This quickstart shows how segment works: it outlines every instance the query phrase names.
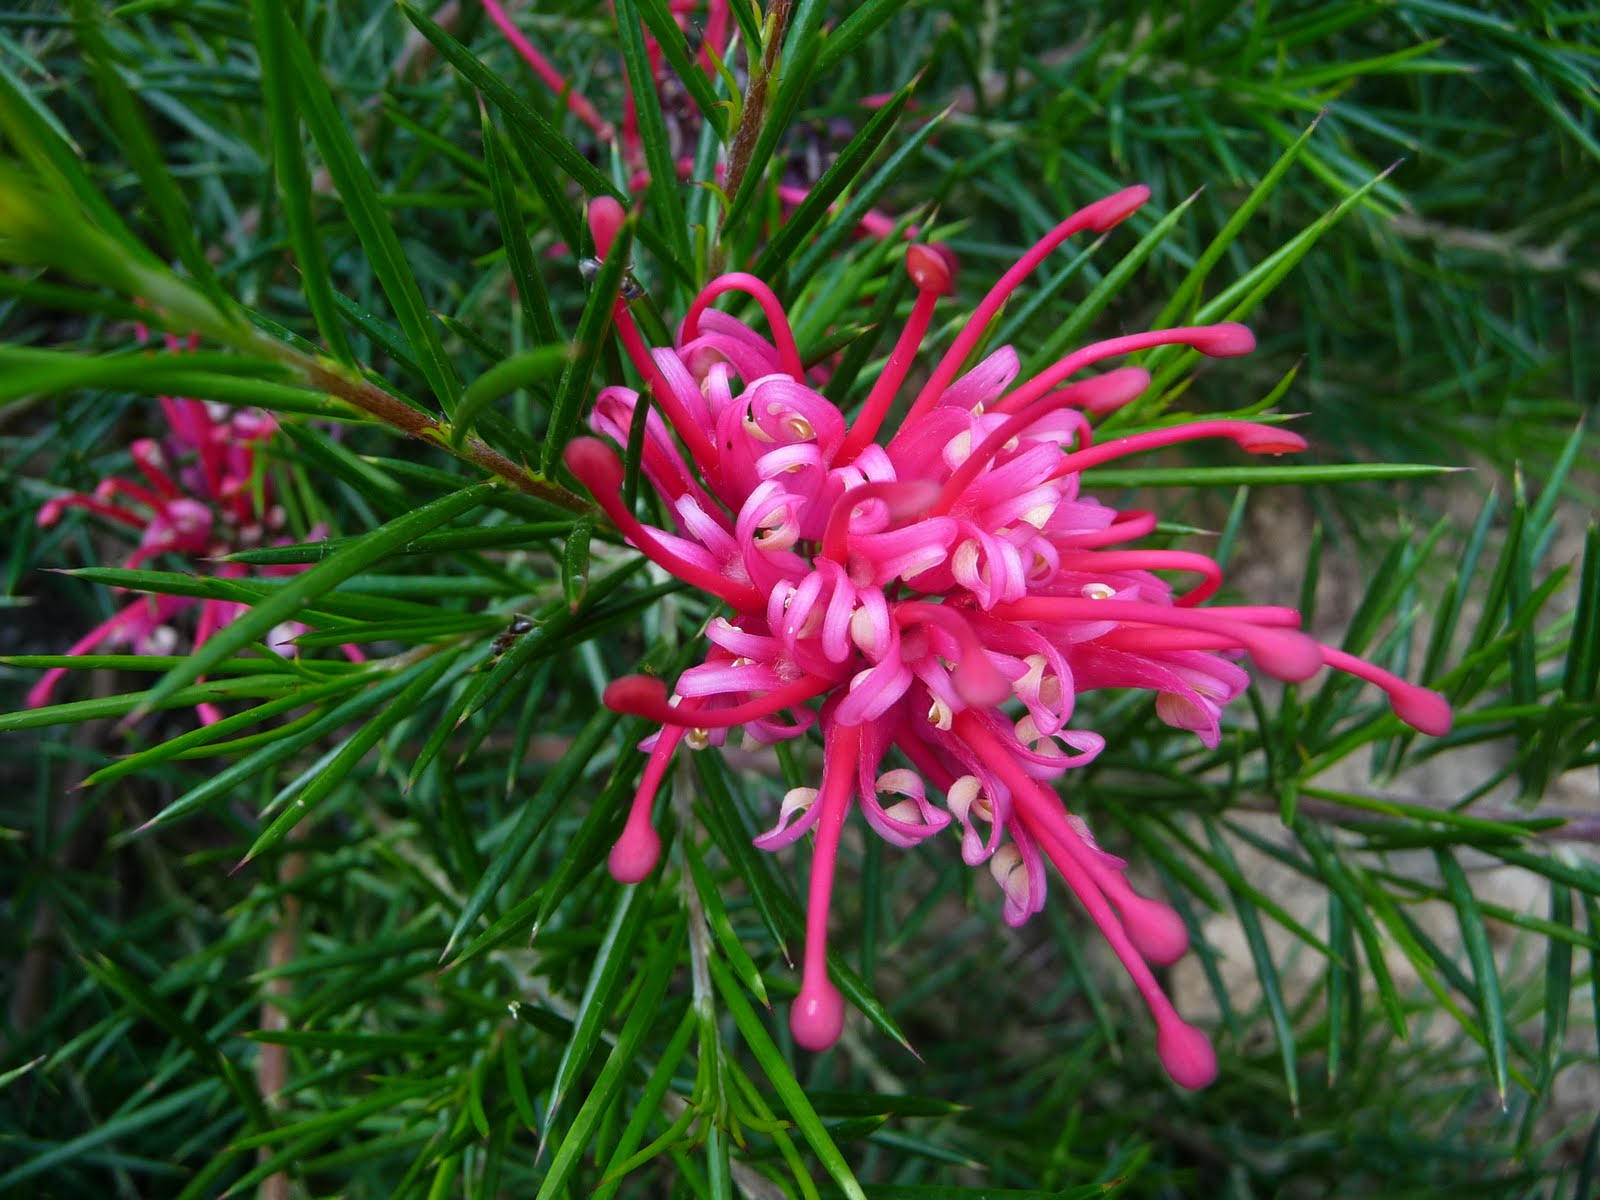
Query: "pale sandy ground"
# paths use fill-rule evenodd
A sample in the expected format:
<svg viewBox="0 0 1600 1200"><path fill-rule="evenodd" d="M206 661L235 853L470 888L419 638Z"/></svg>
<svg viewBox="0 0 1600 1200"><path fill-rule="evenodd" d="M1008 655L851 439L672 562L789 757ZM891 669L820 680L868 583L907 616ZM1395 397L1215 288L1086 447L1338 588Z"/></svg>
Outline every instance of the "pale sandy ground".
<svg viewBox="0 0 1600 1200"><path fill-rule="evenodd" d="M1312 524L1311 513L1296 494L1286 489L1268 496L1258 495L1229 572L1229 585L1261 602L1292 603ZM1365 754L1357 753L1318 779L1327 786L1354 792L1390 795L1441 807L1454 802L1505 763L1509 748L1493 744L1457 749L1376 784L1368 778ZM1280 864L1243 844L1233 847L1245 875L1308 928L1326 930L1326 894ZM1523 869L1498 866L1483 855L1462 857L1480 898L1540 918L1548 915L1549 891L1544 879ZM1223 954L1223 977L1235 1009L1250 1010L1261 991L1242 929L1232 914L1215 914L1205 922L1205 938ZM1542 1124L1547 1137L1554 1137L1581 1121L1584 1134L1600 1108L1600 1068L1591 1063L1572 1066L1559 1077L1552 1104ZM1314 632L1337 643L1362 595L1363 583L1337 555L1325 550ZM1543 987L1544 943L1540 938L1492 921L1489 925L1508 994L1520 986ZM1269 920L1264 927L1291 1007L1317 977L1321 963L1294 937ZM1216 998L1192 955L1175 968L1173 982L1180 1009L1201 1019L1216 1014ZM1558 778L1543 804L1600 813L1597 773L1590 768ZM1569 1043L1576 1049L1595 1050L1595 1033L1585 971L1588 955L1580 950L1574 957L1574 980L1580 980L1569 1015ZM1462 941L1453 909L1442 903L1427 903L1410 910L1437 944L1458 951ZM1581 559L1585 516L1571 513L1544 563L1544 571ZM1431 852L1388 856L1387 867L1433 881L1438 870ZM1398 947L1389 945L1388 964L1401 990L1422 991L1416 972ZM1258 835L1286 843L1288 839L1276 815L1241 814ZM1506 784L1482 802L1485 808L1511 809L1515 788ZM1479 498L1464 488L1454 506L1464 522L1476 515ZM1448 1019L1414 1035L1441 1038L1462 1036ZM1592 842L1561 842L1568 851L1594 862L1598 851ZM1575 583L1553 604L1572 606L1576 592ZM1537 1046L1539 1029L1523 1030Z"/></svg>

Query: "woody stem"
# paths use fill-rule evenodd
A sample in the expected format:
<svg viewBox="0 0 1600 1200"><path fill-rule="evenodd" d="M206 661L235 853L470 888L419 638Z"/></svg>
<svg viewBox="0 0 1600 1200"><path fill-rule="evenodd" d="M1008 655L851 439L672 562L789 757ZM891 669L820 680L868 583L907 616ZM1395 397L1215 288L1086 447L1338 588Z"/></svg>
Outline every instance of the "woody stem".
<svg viewBox="0 0 1600 1200"><path fill-rule="evenodd" d="M724 185L727 195L732 197L737 195L750 163L766 114L769 81L775 68L792 8L792 0L774 0L768 19L766 34L759 63L751 57L749 79L743 103L741 120L729 150L727 170Z"/></svg>
<svg viewBox="0 0 1600 1200"><path fill-rule="evenodd" d="M588 514L595 510L588 501L557 484L539 478L476 436L468 436L457 446L451 444L449 425L408 405L348 369L328 361L316 359L265 337L253 341L252 349L266 350L272 357L294 368L311 386L334 395L380 421L408 435L428 443L505 480L522 493L575 513Z"/></svg>

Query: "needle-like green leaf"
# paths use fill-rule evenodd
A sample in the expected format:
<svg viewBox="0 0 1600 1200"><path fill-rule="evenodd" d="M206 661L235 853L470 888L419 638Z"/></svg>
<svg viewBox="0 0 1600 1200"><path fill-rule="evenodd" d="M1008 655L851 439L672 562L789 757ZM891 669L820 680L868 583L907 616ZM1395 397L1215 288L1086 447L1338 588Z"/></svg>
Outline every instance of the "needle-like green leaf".
<svg viewBox="0 0 1600 1200"><path fill-rule="evenodd" d="M409 348L446 416L453 413L461 387L452 361L444 348L434 319L424 303L419 286L373 180L300 31L284 22L281 30L283 52L293 76L302 114L344 204L345 210L409 344Z"/></svg>
<svg viewBox="0 0 1600 1200"><path fill-rule="evenodd" d="M1466 875L1454 855L1445 849L1438 849L1436 855L1446 892L1455 908L1463 940L1476 982L1479 1014L1488 1043L1491 1065L1501 1106L1505 1107L1507 1075L1507 1020L1497 965L1478 904Z"/></svg>

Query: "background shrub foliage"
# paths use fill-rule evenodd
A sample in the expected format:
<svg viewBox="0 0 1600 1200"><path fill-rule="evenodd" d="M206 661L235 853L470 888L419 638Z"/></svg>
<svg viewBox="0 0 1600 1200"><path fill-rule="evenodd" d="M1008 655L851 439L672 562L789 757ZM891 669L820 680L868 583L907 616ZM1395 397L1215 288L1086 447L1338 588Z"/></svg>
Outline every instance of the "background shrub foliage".
<svg viewBox="0 0 1600 1200"><path fill-rule="evenodd" d="M599 386L631 378L604 324L620 274L584 277L583 195L628 193L625 165L526 70L475 3L83 2L0 12L0 501L5 526L0 870L6 882L0 1076L0 1186L57 1195L810 1196L1590 1194L1600 1168L1592 1104L1600 898L1595 792L1600 581L1587 403L1600 279L1595 12L1581 5L1000 3L922 0L734 6L739 43L714 83L637 88L649 161L694 158L688 181L657 170L633 233L634 312L658 343L710 273L751 263L788 304L807 357L840 351L843 378L877 368L911 301L898 241L851 236L872 204L949 241L964 267L947 323L1067 210L1134 181L1154 200L1112 235L1062 251L1004 313L998 331L1033 368L1097 333L1225 318L1250 321L1261 349L1208 376L1192 356L1151 351L1152 405L1228 414L1268 399L1305 417L1312 453L1276 463L1188 456L1088 476L1094 494L1161 507L1169 534L1265 579L1253 599L1330 610L1332 638L1447 693L1459 715L1449 738L1414 739L1370 695L1337 678L1240 702L1216 752L1157 722L1146 697L1085 704L1109 749L1073 780L1072 803L1182 911L1198 941L1183 990L1221 1036L1221 1080L1181 1095L1158 1072L1141 1014L1065 902L1016 933L998 927L995 891L942 847L906 853L847 838L835 965L860 1011L835 1051L796 1052L780 1015L793 995L804 856L751 850L807 745L784 761L701 753L675 769L663 808L668 853L646 884L622 889L602 869L638 773L644 724L598 706L608 678L693 662L706 603L653 575L560 486L558 455ZM182 574L161 559L119 572L128 546L84 513L36 526L46 500L131 471L129 444L158 428L163 393L267 408L284 426L263 459L293 542L326 525L332 542L242 552L238 579ZM40 669L119 603L109 585L252 604L200 657L86 655L44 710L21 706ZM537 4L515 19L598 106L619 114L625 72L648 79L639 26L669 28L666 0ZM138 351L140 318L200 336L193 355ZM299 662L262 651L269 630L298 615L314 628ZM711 167L743 128L747 170L718 189ZM814 187L819 201L780 221L781 181ZM527 465L522 489L490 484L484 467ZM197 727L196 700L221 704L226 722Z"/></svg>

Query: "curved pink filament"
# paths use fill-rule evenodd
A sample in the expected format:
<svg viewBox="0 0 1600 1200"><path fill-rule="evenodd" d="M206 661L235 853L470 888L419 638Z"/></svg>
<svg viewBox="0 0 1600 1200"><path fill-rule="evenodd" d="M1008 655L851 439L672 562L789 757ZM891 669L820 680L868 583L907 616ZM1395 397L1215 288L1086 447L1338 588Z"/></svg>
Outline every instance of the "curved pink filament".
<svg viewBox="0 0 1600 1200"><path fill-rule="evenodd" d="M197 651L219 629L228 623L227 613L232 606L225 602L205 599L201 604L197 620L192 650ZM214 724L222 718L221 711L215 705L204 702L197 706L197 711L203 724ZM203 675L195 680L197 684L205 682Z"/></svg>
<svg viewBox="0 0 1600 1200"><path fill-rule="evenodd" d="M835 459L836 464L849 464L876 437L924 339L939 298L953 291L952 280L946 264L925 247L913 246L908 250L907 266L918 287L918 294L911 313L885 364L856 417ZM913 251L924 251L923 256L914 258Z"/></svg>
<svg viewBox="0 0 1600 1200"><path fill-rule="evenodd" d="M764 281L746 272L730 272L713 280L704 287L688 309L681 327L680 342L689 342L698 337L700 317L713 300L730 291L742 291L756 300L769 325L783 370L797 382L805 382L804 367L787 316L780 301Z"/></svg>
<svg viewBox="0 0 1600 1200"><path fill-rule="evenodd" d="M619 298L614 316L619 335L629 356L646 380L651 394L674 430L683 441L691 457L706 475L713 474L719 461L716 445L695 420L651 356L624 301Z"/></svg>
<svg viewBox="0 0 1600 1200"><path fill-rule="evenodd" d="M1069 858L1117 912L1118 923L1141 960L1165 964L1175 962L1187 950L1187 928L1169 907L1134 892L1121 871L1104 862L1066 820L1063 811L1050 801L1056 797L1037 785L1034 794L1040 803L1030 810L1025 803L1019 807L1025 828L1043 847L1060 870L1062 857Z"/></svg>
<svg viewBox="0 0 1600 1200"><path fill-rule="evenodd" d="M1374 684L1384 691L1394 712L1401 720L1422 732L1435 736L1443 736L1450 731L1453 721L1450 705L1438 693L1412 684L1369 662L1328 646L1320 646L1322 656L1327 665Z"/></svg>
<svg viewBox="0 0 1600 1200"><path fill-rule="evenodd" d="M852 425L834 460L841 465L850 463L876 436L925 336L939 297L934 291L920 291L907 322L880 374Z"/></svg>
<svg viewBox="0 0 1600 1200"><path fill-rule="evenodd" d="M1253 624L1298 629L1302 622L1301 613L1296 609L1284 606L1252 605L1214 605L1207 608L1207 612L1237 620L1247 621Z"/></svg>
<svg viewBox="0 0 1600 1200"><path fill-rule="evenodd" d="M845 566L848 560L849 523L857 508L869 500L878 499L887 503L891 520L898 521L923 514L936 493L936 486L930 480L868 482L846 491L834 504L829 514L820 549L820 556Z"/></svg>
<svg viewBox="0 0 1600 1200"><path fill-rule="evenodd" d="M981 642L967 620L952 606L923 601L904 601L896 604L893 609L894 620L902 626L918 622L938 626L956 639L961 648L961 656L952 669L952 679L962 699L973 706L986 708L998 705L1011 695L1011 687L988 658Z"/></svg>
<svg viewBox="0 0 1600 1200"><path fill-rule="evenodd" d="M1076 407L1078 399L1086 394L1104 395L1109 387L1113 393L1138 395L1149 383L1149 373L1137 368L1126 368L1092 380L1088 380L1049 394L1014 412L999 426L990 432L946 480L934 510L936 514L946 513L957 503L962 493L1006 444L1043 418L1063 408Z"/></svg>
<svg viewBox="0 0 1600 1200"><path fill-rule="evenodd" d="M653 870L660 856L661 840L650 823L651 809L676 747L688 731L684 727L668 725L660 730L630 807L624 828L608 855L608 870L619 883L628 884L640 882ZM691 698L680 703L680 710L692 711L699 703Z"/></svg>
<svg viewBox="0 0 1600 1200"><path fill-rule="evenodd" d="M1149 198L1149 189L1140 184L1093 203L1071 215L1032 247L991 289L945 354L911 406L901 428L906 429L933 404L954 379L967 357L983 336L990 322L1011 294L1053 250L1068 238L1086 229L1104 233L1133 212Z"/></svg>
<svg viewBox="0 0 1600 1200"><path fill-rule="evenodd" d="M148 518L143 518L134 513L90 496L76 493L53 498L40 508L37 519L38 524L47 527L55 523L65 508L80 508L136 529L144 529L148 523Z"/></svg>
<svg viewBox="0 0 1600 1200"><path fill-rule="evenodd" d="M1057 541L1061 546L1076 549L1092 549L1140 539L1150 534L1157 528L1158 522L1156 513L1146 510L1126 510L1117 514L1116 520L1103 530L1074 532L1058 536Z"/></svg>
<svg viewBox="0 0 1600 1200"><path fill-rule="evenodd" d="M714 473L718 457L715 445L690 414L654 361L631 315L626 301L619 296L614 307L613 318L619 337L630 359L646 382L651 394L703 472ZM626 218L625 210L613 197L601 196L590 202L587 215L598 258L604 259L609 255L617 235Z"/></svg>
<svg viewBox="0 0 1600 1200"><path fill-rule="evenodd" d="M163 498L152 491L128 480L118 477L113 477L105 480L96 488L95 495L97 499L108 501L115 499L118 495L124 496L154 511L159 511L163 505Z"/></svg>
<svg viewBox="0 0 1600 1200"><path fill-rule="evenodd" d="M1143 627L1109 632L1094 640L1094 644L1104 648L1147 654L1157 652L1227 650L1240 648L1237 639L1225 633L1173 629L1159 630Z"/></svg>
<svg viewBox="0 0 1600 1200"><path fill-rule="evenodd" d="M149 597L141 597L92 629L68 648L65 654L74 657L87 654L121 631L123 626L133 623L139 618L150 619L151 601ZM68 671L65 666L49 669L26 693L25 706L30 709L47 706L55 686Z"/></svg>
<svg viewBox="0 0 1600 1200"><path fill-rule="evenodd" d="M161 454L157 445L152 439L137 439L130 447L131 456L135 464L157 492L167 499L177 499L182 493L173 478L157 464Z"/></svg>

